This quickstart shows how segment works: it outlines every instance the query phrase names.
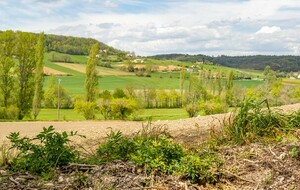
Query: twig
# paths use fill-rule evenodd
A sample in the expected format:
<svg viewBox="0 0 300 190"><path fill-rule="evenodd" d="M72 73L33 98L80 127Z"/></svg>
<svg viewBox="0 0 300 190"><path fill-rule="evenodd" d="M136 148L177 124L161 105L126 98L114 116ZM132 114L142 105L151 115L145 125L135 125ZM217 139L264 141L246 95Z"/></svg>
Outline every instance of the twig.
<svg viewBox="0 0 300 190"><path fill-rule="evenodd" d="M243 178L227 170L224 171L226 172L231 175L232 175L237 178L244 181L255 184L258 184L256 182L249 180Z"/></svg>
<svg viewBox="0 0 300 190"><path fill-rule="evenodd" d="M72 163L70 164L66 167L71 167L75 166L80 167L87 167L91 168L96 167L99 165L94 165L82 164Z"/></svg>
<svg viewBox="0 0 300 190"><path fill-rule="evenodd" d="M167 190L167 188L163 187L158 187L153 186L149 187L144 187L143 189L145 190L150 189L150 190L154 189L159 190Z"/></svg>
<svg viewBox="0 0 300 190"><path fill-rule="evenodd" d="M12 177L8 177L10 178L8 179L17 185L19 185L21 184Z"/></svg>

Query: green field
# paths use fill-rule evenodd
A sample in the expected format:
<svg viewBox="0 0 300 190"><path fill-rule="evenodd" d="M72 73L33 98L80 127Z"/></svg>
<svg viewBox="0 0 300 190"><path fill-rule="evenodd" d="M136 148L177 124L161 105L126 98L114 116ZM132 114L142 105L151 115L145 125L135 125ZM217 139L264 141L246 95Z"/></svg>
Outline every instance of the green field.
<svg viewBox="0 0 300 190"><path fill-rule="evenodd" d="M137 89L151 88L164 89L179 89L180 72L152 72L150 77L139 77L127 72L129 74L128 76L124 75L125 72L121 71L116 68L113 69L109 68L98 67L100 76L99 77L99 86L100 90L113 90L117 88L124 89L128 84L133 85ZM56 80L61 79L61 86L66 89L69 94L73 96L80 95L84 94L84 83L85 79L84 68L86 67L82 67L83 71L81 72L74 70L70 68L64 67L54 63L49 60L52 55L55 54L55 57L61 57L67 54L55 53L45 53L45 66L63 72L70 74L72 76L54 76ZM180 66L190 66L193 64L171 60L158 60L147 58L145 64L160 65L165 66L169 65ZM230 68L221 66L211 65L202 65L203 69L209 70L213 72L217 72L221 71L226 73L233 69L236 72L242 72L242 70L237 70ZM253 80L235 80L233 84L247 88L259 85L263 81ZM68 55L72 61L85 65L87 60L87 56L74 55ZM258 71L252 71L248 70L244 72L252 74L256 76L261 73ZM189 74L187 72L186 76L185 89L189 88L188 87L188 78ZM45 80L45 89L48 85L48 81L49 77L47 76Z"/></svg>
<svg viewBox="0 0 300 190"><path fill-rule="evenodd" d="M179 119L188 118L188 115L184 109L180 108L176 108L172 109L143 109L139 110L139 113L138 118L146 122L149 118L153 121L162 120L174 120ZM72 109L60 109L60 120L69 121L77 121L86 120L83 116ZM58 113L57 109L42 109L37 119L42 121L46 121L57 120L58 117L57 114ZM100 114L97 114L97 119L103 119ZM23 120L32 120L32 118L26 118Z"/></svg>

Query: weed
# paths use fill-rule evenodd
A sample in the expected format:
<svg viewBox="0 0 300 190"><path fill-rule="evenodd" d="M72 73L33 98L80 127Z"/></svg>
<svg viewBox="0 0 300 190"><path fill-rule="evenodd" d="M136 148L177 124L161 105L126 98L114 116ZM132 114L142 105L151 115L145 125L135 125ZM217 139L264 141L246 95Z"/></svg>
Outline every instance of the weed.
<svg viewBox="0 0 300 190"><path fill-rule="evenodd" d="M14 156L14 154L12 150L10 149L9 148L7 145L3 144L0 147L0 166L5 166L9 165L12 160Z"/></svg>
<svg viewBox="0 0 300 190"><path fill-rule="evenodd" d="M282 132L288 129L287 126L287 121L286 117L278 112L272 112L268 106L268 102L266 101L258 103L252 99L249 99L244 102L241 107L238 113L234 115L234 119L230 122L224 123L225 127L225 134L233 143L238 144L243 144L256 141L261 137L270 137L274 138L278 136ZM261 104L264 102L267 104L267 110L263 110Z"/></svg>
<svg viewBox="0 0 300 190"><path fill-rule="evenodd" d="M144 126L141 131L130 137L123 136L121 132L112 132L109 134L106 142L100 145L97 151L97 157L100 163L116 160L130 161L139 167L144 168L147 173L156 174L178 174L191 181L203 184L208 183L215 183L218 179L220 173L217 169L221 164L221 163L217 156L210 152L203 151L196 155L191 153L186 150L179 144L175 144L168 132L162 126L152 127L150 122L148 125Z"/></svg>
<svg viewBox="0 0 300 190"><path fill-rule="evenodd" d="M8 137L12 144L12 148L16 148L20 152L13 160L12 165L12 169L16 171L27 171L38 174L44 174L46 177L52 168L68 165L69 163L78 159L79 157L79 152L69 145L68 146L69 137L77 135L77 132L70 132L69 134L66 132L59 133L54 131L53 125L47 128L44 127L42 132L39 133L35 138L31 138L25 137L21 138L19 133L11 133Z"/></svg>
<svg viewBox="0 0 300 190"><path fill-rule="evenodd" d="M80 189L88 187L90 185L91 181L89 178L89 176L83 173L76 173L74 182L73 183L73 187L77 189Z"/></svg>
<svg viewBox="0 0 300 190"><path fill-rule="evenodd" d="M299 147L295 147L297 146L293 147L289 152L289 155L293 158L298 158L299 156Z"/></svg>

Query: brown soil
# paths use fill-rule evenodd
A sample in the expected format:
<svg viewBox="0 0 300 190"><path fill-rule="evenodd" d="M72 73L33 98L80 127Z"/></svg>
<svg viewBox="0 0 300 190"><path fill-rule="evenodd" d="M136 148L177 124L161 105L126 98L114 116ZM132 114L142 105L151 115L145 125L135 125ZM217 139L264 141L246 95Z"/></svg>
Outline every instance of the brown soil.
<svg viewBox="0 0 300 190"><path fill-rule="evenodd" d="M43 70L45 75L49 75L62 76L66 76L70 75L70 74L56 70L48 67L44 67Z"/></svg>
<svg viewBox="0 0 300 190"><path fill-rule="evenodd" d="M148 124L144 122L126 121L35 121L31 121L29 122L0 122L0 142L6 139L6 137L12 132L20 132L21 135L32 136L36 135L41 131L43 127L47 127L51 125L58 131L77 131L81 134L86 136L88 140L89 139L104 138L106 134L112 130L115 131L121 130L123 134L131 134L140 130L142 126ZM196 135L195 131L201 132L203 139L212 127L210 126L215 126L219 125L222 120L226 118L230 117L230 112L225 114L220 114L205 116L200 116L192 118L176 120L157 121L152 123L154 125L162 125L166 126L169 131L173 136L177 137L184 136L186 137ZM292 112L300 109L300 103L297 104L287 105L276 108L273 108L280 110L283 112Z"/></svg>

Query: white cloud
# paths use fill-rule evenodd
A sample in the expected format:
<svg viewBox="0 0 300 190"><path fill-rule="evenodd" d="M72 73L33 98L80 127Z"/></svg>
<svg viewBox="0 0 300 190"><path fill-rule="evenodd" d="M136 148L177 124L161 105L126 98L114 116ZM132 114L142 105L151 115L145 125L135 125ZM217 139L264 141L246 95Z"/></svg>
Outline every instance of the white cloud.
<svg viewBox="0 0 300 190"><path fill-rule="evenodd" d="M65 0L58 0L54 3L45 3L49 0L22 0L23 2L32 5L21 9L4 7L0 12L0 29L6 28L14 23L14 28L30 31L43 31L59 34L92 37L121 49L136 52L143 55L174 52L181 53L231 54L235 55L246 54L299 54L300 34L300 20L300 1L292 0L272 0L224 1L190 0L184 1L174 0L170 1L114 0L75 0L73 4ZM15 15L7 17L6 9L29 17L25 19L21 18L15 19ZM34 1L42 2L34 5ZM75 5L81 2L81 7ZM0 0L0 4L7 1ZM2 20L6 20L2 25Z"/></svg>
<svg viewBox="0 0 300 190"><path fill-rule="evenodd" d="M268 27L270 26L263 26L260 30L255 33L258 34L270 34L281 31L281 28L276 26Z"/></svg>

